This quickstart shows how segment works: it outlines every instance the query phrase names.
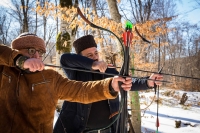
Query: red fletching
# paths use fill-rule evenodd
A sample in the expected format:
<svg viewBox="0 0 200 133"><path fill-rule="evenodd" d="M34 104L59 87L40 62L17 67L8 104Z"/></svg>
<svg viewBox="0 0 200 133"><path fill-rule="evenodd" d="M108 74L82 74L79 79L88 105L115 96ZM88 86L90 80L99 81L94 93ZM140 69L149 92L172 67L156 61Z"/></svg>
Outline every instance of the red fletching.
<svg viewBox="0 0 200 133"><path fill-rule="evenodd" d="M156 127L159 127L160 126L159 121L159 119L157 117L156 123Z"/></svg>
<svg viewBox="0 0 200 133"><path fill-rule="evenodd" d="M124 45L129 47L132 42L133 36L132 32L128 30L129 31L127 31L123 33L123 37Z"/></svg>

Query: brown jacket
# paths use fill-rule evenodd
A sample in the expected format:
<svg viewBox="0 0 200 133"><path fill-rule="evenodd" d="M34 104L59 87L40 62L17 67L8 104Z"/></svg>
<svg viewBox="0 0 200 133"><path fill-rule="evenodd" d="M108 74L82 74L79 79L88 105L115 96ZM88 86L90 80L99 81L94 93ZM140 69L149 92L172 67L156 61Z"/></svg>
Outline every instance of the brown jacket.
<svg viewBox="0 0 200 133"><path fill-rule="evenodd" d="M15 57L20 53L0 44L0 133L52 133L53 125L54 113L56 105L58 99L62 99L70 101L85 103L89 103L106 99L112 99L117 96L112 96L109 92L109 86L111 79L93 82L80 82L67 79L63 77L55 71L51 70L44 70L40 72L29 73L25 73L16 67L14 61Z"/></svg>

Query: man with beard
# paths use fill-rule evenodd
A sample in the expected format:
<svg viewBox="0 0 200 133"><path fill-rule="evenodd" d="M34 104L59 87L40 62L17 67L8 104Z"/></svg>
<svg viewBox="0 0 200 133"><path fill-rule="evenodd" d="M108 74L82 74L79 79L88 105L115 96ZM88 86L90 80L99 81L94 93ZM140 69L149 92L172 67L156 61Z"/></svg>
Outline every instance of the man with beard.
<svg viewBox="0 0 200 133"><path fill-rule="evenodd" d="M55 125L54 129L54 133L65 133L64 129L68 133L80 133L90 131L96 129L100 129L90 133L115 133L116 129L116 122L110 127L106 129L100 130L109 125L116 118L119 108L119 96L115 99L109 100L104 100L99 102L95 102L91 104L84 104L73 102L64 101L60 115ZM109 73L118 75L120 73L114 68L107 68L107 63L99 60L99 54L97 49L97 45L92 35L86 35L74 41L73 45L77 54L73 54L67 53L63 54L60 61L62 66L86 70L92 70L105 73ZM91 73L80 71L65 69L64 70L66 74L69 79L81 81L91 81L100 80L111 76L104 74ZM154 87L154 81L150 80L147 80L148 78L153 79L162 80L163 76L159 74L153 74L149 77L138 79L132 79L132 84L131 91L145 90ZM157 85L161 85L161 82L155 82L156 86Z"/></svg>

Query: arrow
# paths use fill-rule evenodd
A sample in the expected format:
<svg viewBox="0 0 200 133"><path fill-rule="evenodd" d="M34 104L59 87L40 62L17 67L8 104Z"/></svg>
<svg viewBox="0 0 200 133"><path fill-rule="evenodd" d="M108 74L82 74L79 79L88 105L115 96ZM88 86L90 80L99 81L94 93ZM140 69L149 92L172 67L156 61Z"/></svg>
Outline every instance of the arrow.
<svg viewBox="0 0 200 133"><path fill-rule="evenodd" d="M105 73L96 71L93 71L81 69L68 67L53 65L49 64L45 64L45 66L52 67L60 68L64 69L73 70L85 72L94 73L105 75L116 76L120 76L125 78L128 77L132 78L145 79L143 77L139 77L127 76L123 76L109 73ZM167 83L171 83L173 82L162 80L158 80L148 79L146 80L157 81Z"/></svg>
<svg viewBox="0 0 200 133"><path fill-rule="evenodd" d="M157 74L165 75L177 77L187 78L191 79L200 80L200 78L187 76L180 75L174 74L169 74L160 72L160 73L153 71L142 70L140 69L131 68L128 70L131 70L145 72ZM118 67L111 64L110 65L109 63L108 68L120 68L122 67Z"/></svg>

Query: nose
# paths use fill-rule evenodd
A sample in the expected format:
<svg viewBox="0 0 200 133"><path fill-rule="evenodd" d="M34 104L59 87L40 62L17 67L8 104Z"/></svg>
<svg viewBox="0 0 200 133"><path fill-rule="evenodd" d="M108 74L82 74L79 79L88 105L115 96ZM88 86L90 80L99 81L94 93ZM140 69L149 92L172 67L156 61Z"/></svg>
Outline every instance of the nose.
<svg viewBox="0 0 200 133"><path fill-rule="evenodd" d="M40 58L38 51L37 50L33 56L35 58Z"/></svg>

